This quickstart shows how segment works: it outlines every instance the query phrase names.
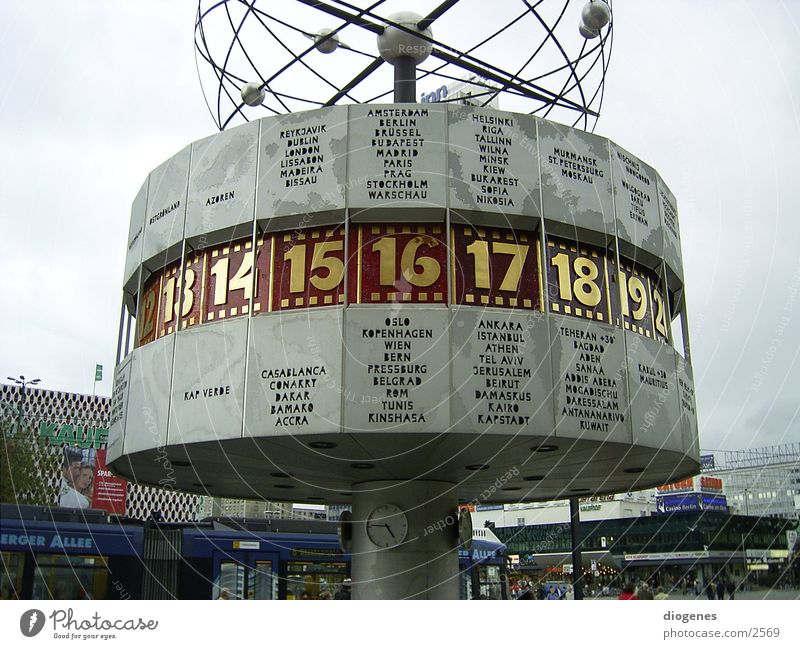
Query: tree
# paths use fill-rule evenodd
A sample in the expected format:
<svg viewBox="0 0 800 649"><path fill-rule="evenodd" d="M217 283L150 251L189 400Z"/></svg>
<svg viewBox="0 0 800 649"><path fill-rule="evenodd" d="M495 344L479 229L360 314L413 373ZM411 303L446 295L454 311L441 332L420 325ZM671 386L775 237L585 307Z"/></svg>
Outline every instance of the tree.
<svg viewBox="0 0 800 649"><path fill-rule="evenodd" d="M35 429L20 418L9 418L3 417L0 422L0 502L24 504L51 505L57 503L58 487L51 478L57 474L60 460L60 453L54 453L48 442L40 437Z"/></svg>

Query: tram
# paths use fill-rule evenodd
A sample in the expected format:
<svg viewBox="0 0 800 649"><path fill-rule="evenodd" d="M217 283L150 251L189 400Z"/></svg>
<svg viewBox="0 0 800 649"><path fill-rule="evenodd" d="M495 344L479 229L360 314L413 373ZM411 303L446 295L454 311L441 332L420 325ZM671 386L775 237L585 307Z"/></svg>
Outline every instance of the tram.
<svg viewBox="0 0 800 649"><path fill-rule="evenodd" d="M101 511L2 504L0 508L0 599L313 599L335 595L349 577L351 556L340 548L335 522L315 520L209 518L197 523L144 522L110 517ZM489 529L477 529L470 548L459 550L460 591L462 599L507 599L506 548Z"/></svg>

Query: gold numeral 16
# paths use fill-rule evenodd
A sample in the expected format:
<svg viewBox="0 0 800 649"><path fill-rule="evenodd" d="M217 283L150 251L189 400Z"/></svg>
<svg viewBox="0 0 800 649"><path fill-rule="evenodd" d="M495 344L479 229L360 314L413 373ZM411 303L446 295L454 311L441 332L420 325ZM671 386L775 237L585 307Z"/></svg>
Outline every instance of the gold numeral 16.
<svg viewBox="0 0 800 649"><path fill-rule="evenodd" d="M435 283L441 274L441 265L434 257L416 256L421 246L435 247L440 244L437 240L429 236L421 235L413 238L404 246L400 261L402 277L412 285L418 287L428 287ZM394 286L397 280L396 269L397 238L389 236L381 238L372 245L372 251L379 253L380 259L379 281L381 286Z"/></svg>
<svg viewBox="0 0 800 649"><path fill-rule="evenodd" d="M312 274L316 269L327 269L327 274L323 276L319 275L312 275L309 280L314 287L321 291L330 291L336 287L342 282L344 275L344 265L342 260L337 257L329 256L329 253L344 252L344 240L318 242L314 244L311 265ZM305 291L306 283L306 244L295 244L284 256L291 264L289 293L301 293Z"/></svg>
<svg viewBox="0 0 800 649"><path fill-rule="evenodd" d="M551 258L551 265L556 267L558 274L559 294L561 299L568 302L572 300L573 296L582 304L588 307L593 307L599 304L602 296L599 286L596 281L599 275L599 270L594 260L584 257L576 257L572 265L577 276L573 281L568 255L560 253Z"/></svg>

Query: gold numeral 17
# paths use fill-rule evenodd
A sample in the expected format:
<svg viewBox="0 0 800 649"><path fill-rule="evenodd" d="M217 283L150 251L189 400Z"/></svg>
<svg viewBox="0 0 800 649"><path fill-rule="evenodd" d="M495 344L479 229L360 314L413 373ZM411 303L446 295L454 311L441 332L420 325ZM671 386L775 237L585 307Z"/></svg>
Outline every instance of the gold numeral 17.
<svg viewBox="0 0 800 649"><path fill-rule="evenodd" d="M498 242L492 241L492 254L500 254L511 255L512 259L500 285L499 290L515 292L519 290L520 281L524 265L529 249L527 245ZM475 287L481 289L490 289L489 262L489 241L476 240L466 248L467 253L474 257L475 279Z"/></svg>

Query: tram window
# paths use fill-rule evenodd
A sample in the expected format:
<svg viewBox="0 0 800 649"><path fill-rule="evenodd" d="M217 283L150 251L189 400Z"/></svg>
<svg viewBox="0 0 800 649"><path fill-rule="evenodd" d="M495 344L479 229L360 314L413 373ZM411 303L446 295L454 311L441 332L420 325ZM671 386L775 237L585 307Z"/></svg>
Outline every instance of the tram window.
<svg viewBox="0 0 800 649"><path fill-rule="evenodd" d="M213 599L233 599L268 600L277 598L277 580L274 574L271 561L256 561L254 566L249 566L233 561L222 561L220 564L219 575L211 593Z"/></svg>
<svg viewBox="0 0 800 649"><path fill-rule="evenodd" d="M213 587L212 598L216 600L219 599L242 599L244 585L245 567L237 562L231 561L224 561L220 563L219 575L217 580Z"/></svg>
<svg viewBox="0 0 800 649"><path fill-rule="evenodd" d="M328 591L332 596L336 594L347 574L347 564L343 562L287 562L287 599L318 599L321 592Z"/></svg>
<svg viewBox="0 0 800 649"><path fill-rule="evenodd" d="M500 566L478 566L480 581L480 594L483 599L488 599L497 600L501 599L502 584L500 577Z"/></svg>
<svg viewBox="0 0 800 649"><path fill-rule="evenodd" d="M255 561L255 567L250 569L248 584L248 599L264 600L277 599L277 580L274 575L271 561Z"/></svg>
<svg viewBox="0 0 800 649"><path fill-rule="evenodd" d="M107 598L108 578L108 569L105 557L48 555L37 555L32 597L36 600L95 599L103 599Z"/></svg>
<svg viewBox="0 0 800 649"><path fill-rule="evenodd" d="M0 572L0 600L19 599L21 594L23 574L24 554L16 552L3 552L0 556L2 560L2 569Z"/></svg>

